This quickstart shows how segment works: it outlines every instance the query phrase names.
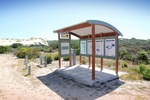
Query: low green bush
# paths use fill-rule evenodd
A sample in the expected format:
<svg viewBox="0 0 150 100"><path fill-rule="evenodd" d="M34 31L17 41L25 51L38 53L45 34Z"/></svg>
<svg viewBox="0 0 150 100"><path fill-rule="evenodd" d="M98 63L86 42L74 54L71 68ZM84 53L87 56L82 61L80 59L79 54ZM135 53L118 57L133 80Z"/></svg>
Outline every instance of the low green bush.
<svg viewBox="0 0 150 100"><path fill-rule="evenodd" d="M58 60L58 54L55 54L53 58L55 59L53 60Z"/></svg>
<svg viewBox="0 0 150 100"><path fill-rule="evenodd" d="M63 61L69 61L69 57L63 57Z"/></svg>
<svg viewBox="0 0 150 100"><path fill-rule="evenodd" d="M20 58L25 58L26 54L28 57L28 59L37 58L39 57L40 53L37 49L33 48L28 48L23 47L19 48L19 50L16 54L17 57Z"/></svg>
<svg viewBox="0 0 150 100"><path fill-rule="evenodd" d="M127 67L126 68L128 67L128 63L127 62L123 62L122 67L123 68Z"/></svg>
<svg viewBox="0 0 150 100"><path fill-rule="evenodd" d="M10 47L8 46L0 46L0 54L6 53L6 52L10 51Z"/></svg>
<svg viewBox="0 0 150 100"><path fill-rule="evenodd" d="M47 59L47 64L50 64L53 60L52 55L48 54L46 55Z"/></svg>
<svg viewBox="0 0 150 100"><path fill-rule="evenodd" d="M26 53L24 51L20 51L18 52L17 52L16 56L19 58L25 58Z"/></svg>
<svg viewBox="0 0 150 100"><path fill-rule="evenodd" d="M139 68L141 70L139 70L141 74L142 74L144 79L149 80L150 80L150 68L149 68L144 65L140 65Z"/></svg>
<svg viewBox="0 0 150 100"><path fill-rule="evenodd" d="M79 55L80 53L80 48L77 48L76 51L76 55Z"/></svg>
<svg viewBox="0 0 150 100"><path fill-rule="evenodd" d="M84 59L86 58L83 58L82 63L82 64L86 64L88 62Z"/></svg>

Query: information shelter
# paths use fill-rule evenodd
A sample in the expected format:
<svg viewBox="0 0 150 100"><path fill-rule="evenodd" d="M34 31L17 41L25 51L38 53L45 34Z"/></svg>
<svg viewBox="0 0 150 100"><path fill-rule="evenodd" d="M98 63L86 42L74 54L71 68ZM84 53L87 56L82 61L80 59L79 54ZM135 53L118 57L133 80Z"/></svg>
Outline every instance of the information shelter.
<svg viewBox="0 0 150 100"><path fill-rule="evenodd" d="M84 22L74 25L60 29L54 31L54 33L58 33L59 49L59 69L61 66L61 57L65 56L69 56L70 58L70 66L71 64L71 49L70 44L71 40L71 35L73 35L79 38L80 44L80 63L81 65L82 57L83 56L87 56L89 59L89 67L92 64L92 80L96 79L95 78L95 58L98 57L101 59L101 72L103 69L103 58L108 58L117 60L116 61L115 68L116 66L116 75L118 75L118 36L123 36L121 32L113 26L108 23L102 21L96 20L88 20ZM91 57L92 59L92 63L91 62Z"/></svg>

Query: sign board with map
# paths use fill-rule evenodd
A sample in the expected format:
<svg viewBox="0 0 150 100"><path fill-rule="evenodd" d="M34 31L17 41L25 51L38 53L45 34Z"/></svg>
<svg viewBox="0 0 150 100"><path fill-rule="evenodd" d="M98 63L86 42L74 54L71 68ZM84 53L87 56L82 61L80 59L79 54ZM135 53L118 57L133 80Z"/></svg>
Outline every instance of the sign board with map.
<svg viewBox="0 0 150 100"><path fill-rule="evenodd" d="M107 37L103 37L101 38L96 38L95 43L95 55L96 57L109 58L116 58L116 47L117 49L116 44L116 38L114 37L109 37L105 38ZM92 45L92 40L90 39L83 39L81 40L80 41L80 54L86 56L91 56L92 54L92 48L93 50Z"/></svg>
<svg viewBox="0 0 150 100"><path fill-rule="evenodd" d="M92 40L87 40L87 53L88 55L92 55Z"/></svg>
<svg viewBox="0 0 150 100"><path fill-rule="evenodd" d="M115 38L111 38L113 39L105 39L105 56L109 56L114 57L116 56L116 47Z"/></svg>
<svg viewBox="0 0 150 100"><path fill-rule="evenodd" d="M87 54L86 51L87 53L86 41L87 40L80 40L80 54L82 55L86 55Z"/></svg>
<svg viewBox="0 0 150 100"><path fill-rule="evenodd" d="M104 39L96 39L95 43L96 41L95 45L96 43L96 45L95 52L96 50L95 54L96 52L96 56L104 56Z"/></svg>

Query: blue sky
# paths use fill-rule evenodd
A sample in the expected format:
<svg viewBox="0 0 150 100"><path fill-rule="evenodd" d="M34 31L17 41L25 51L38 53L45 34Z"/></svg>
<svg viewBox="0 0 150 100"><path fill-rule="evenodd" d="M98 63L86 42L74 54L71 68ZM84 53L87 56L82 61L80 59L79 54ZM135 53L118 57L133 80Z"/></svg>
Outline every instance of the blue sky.
<svg viewBox="0 0 150 100"><path fill-rule="evenodd" d="M123 33L123 38L131 38L146 39L150 39L150 1L148 0L0 0L0 38L21 38L19 39L26 38L35 37L46 38L50 40L57 40L57 34L54 34L53 31L54 30L58 29L75 24L86 21L87 20L99 20L107 22L114 26Z"/></svg>

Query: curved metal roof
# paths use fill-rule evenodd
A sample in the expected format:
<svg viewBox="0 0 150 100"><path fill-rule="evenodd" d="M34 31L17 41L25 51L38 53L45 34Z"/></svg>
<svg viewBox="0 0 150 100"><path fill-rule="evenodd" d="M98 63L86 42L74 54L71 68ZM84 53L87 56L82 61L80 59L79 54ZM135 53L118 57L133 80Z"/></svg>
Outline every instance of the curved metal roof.
<svg viewBox="0 0 150 100"><path fill-rule="evenodd" d="M55 33L70 32L71 34L76 36L80 38L83 37L92 35L92 30L91 26L94 25L95 25L95 33L98 37L100 35L98 34L103 34L104 36L108 36L106 35L111 36L112 34L112 36L117 33L118 35L123 36L121 32L116 28L110 24L102 21L96 20L89 20L85 21L85 22L74 25L60 29L53 31Z"/></svg>

